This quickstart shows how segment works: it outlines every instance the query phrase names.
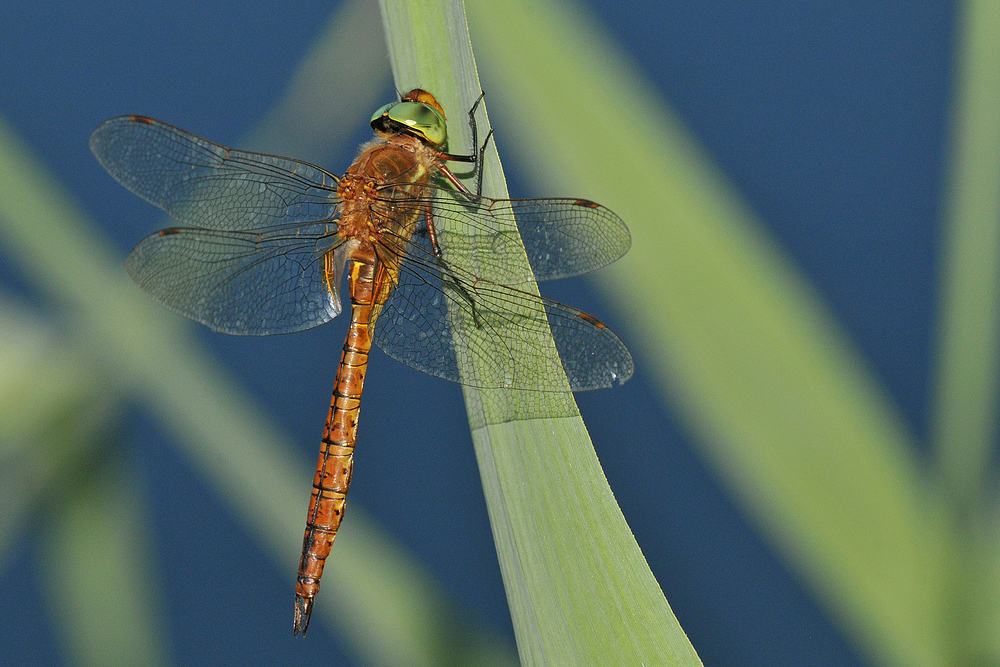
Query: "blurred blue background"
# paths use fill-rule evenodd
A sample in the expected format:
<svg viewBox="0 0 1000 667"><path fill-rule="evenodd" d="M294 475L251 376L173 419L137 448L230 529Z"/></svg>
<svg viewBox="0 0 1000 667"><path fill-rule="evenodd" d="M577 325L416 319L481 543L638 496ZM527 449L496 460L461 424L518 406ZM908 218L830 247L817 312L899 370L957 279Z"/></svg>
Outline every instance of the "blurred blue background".
<svg viewBox="0 0 1000 667"><path fill-rule="evenodd" d="M924 446L935 310L938 227L954 54L955 8L951 3L836 2L746 3L709 0L699 3L591 2L589 8L661 92L823 297ZM156 117L226 145L238 144L275 104L338 3L116 2L5 4L0 11L0 113L92 217L123 260L133 245L163 222L161 214L120 187L101 169L87 147L88 135L103 119L130 112ZM735 506L691 448L684 428L650 386L639 357L636 377L622 388L576 396L616 498L683 628L707 665L857 665L863 662L829 617ZM290 577L258 549L139 403L130 406L117 456L132 472L150 511L157 592L163 603L171 664L360 664L342 642L317 624L304 642L292 639ZM375 352L367 382L350 503L362 506L409 548L445 588L462 615L514 640L459 387L405 368ZM300 458L314 460L347 322L339 321L302 334L258 339L231 338L199 329L199 338L301 448ZM31 529L18 537L0 572L0 663L15 665L65 664L68 660L40 587L47 574L36 565L39 541ZM616 328L615 320L583 279L545 285L542 293L594 313ZM0 286L44 313L51 305L0 247ZM369 131L363 124L342 128L347 149L320 164L341 174ZM417 500L406 478L432 456L439 480ZM539 193L506 162L512 196L589 195L585 192ZM492 115L501 151L505 118ZM434 507L415 522L415 502ZM304 479L301 501L304 515L309 489Z"/></svg>

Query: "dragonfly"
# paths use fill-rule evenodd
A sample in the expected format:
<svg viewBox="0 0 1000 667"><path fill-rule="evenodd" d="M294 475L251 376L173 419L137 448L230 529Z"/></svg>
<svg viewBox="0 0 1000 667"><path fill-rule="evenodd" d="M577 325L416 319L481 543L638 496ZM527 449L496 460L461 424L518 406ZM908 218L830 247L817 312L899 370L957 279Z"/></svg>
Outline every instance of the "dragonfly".
<svg viewBox="0 0 1000 667"><path fill-rule="evenodd" d="M608 209L587 199L493 199L482 195L482 159L493 130L479 147L475 114L482 95L468 113L474 148L469 155L448 153L446 113L432 94L418 88L377 110L370 121L376 135L342 176L294 159L227 148L160 121L142 116L121 116L105 121L93 132L89 145L102 166L121 184L183 225L157 231L139 242L126 260L126 269L138 286L163 305L216 331L237 335L269 335L302 331L325 323L341 314L342 281L346 273L351 316L322 437L296 582L293 633L305 636L324 567L343 516L352 473L362 389L372 344L410 367L441 378L480 388L550 391L580 391L612 386L631 378L634 362L623 341L598 319L575 308L538 296L531 282L581 275L609 264L628 251L631 236L622 220ZM448 166L448 162L473 164L477 192L471 192ZM558 369L543 360L552 357L538 340L554 340Z"/></svg>

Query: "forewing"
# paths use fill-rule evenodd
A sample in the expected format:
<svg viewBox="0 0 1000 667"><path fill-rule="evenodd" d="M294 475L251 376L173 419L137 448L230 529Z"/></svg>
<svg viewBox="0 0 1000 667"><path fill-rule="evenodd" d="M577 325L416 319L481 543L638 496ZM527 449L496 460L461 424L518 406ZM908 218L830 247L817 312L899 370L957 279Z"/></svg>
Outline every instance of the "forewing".
<svg viewBox="0 0 1000 667"><path fill-rule="evenodd" d="M586 199L522 199L518 200L494 200L490 207L491 215L506 218L508 210L513 214L533 272L537 281L566 278L585 274L603 267L617 260L628 251L631 241L629 232L622 219L605 207Z"/></svg>
<svg viewBox="0 0 1000 667"><path fill-rule="evenodd" d="M477 278L433 256L427 234L414 235L400 269L399 283L382 310L375 324L374 342L390 356L411 367L441 378L479 387L555 391L564 390L559 374L564 370L574 392L611 386L626 381L633 373L632 358L622 341L600 322L578 310L508 286ZM543 340L550 329L562 362L552 359ZM476 378L463 377L461 369L476 366Z"/></svg>
<svg viewBox="0 0 1000 667"><path fill-rule="evenodd" d="M624 255L630 245L630 235L623 221L607 208L585 199L493 199L462 194L452 189L427 186L418 189L414 186L417 196L405 200L388 196L375 204L376 213L388 215L394 211L409 210L423 211L426 201L430 201L434 226L440 247L471 261L478 275L508 284L521 284L531 279L519 274L522 241L535 280L541 281L582 275L607 265Z"/></svg>
<svg viewBox="0 0 1000 667"><path fill-rule="evenodd" d="M224 230L253 230L294 223L328 220L334 217L337 202L335 177L318 167L300 161L226 148L159 121L139 116L122 116L105 121L91 134L90 145L99 162L119 183L182 223L193 227Z"/></svg>
<svg viewBox="0 0 1000 667"><path fill-rule="evenodd" d="M339 284L344 261L342 240L337 236L335 223L316 223L254 232L224 231L192 228L166 229L151 235L139 243L128 257L126 267L131 277L143 290L168 307L217 331L239 335L265 335L303 330L325 323L340 313ZM326 280L324 261L331 261L331 281ZM333 253L328 260L323 259L327 252Z"/></svg>

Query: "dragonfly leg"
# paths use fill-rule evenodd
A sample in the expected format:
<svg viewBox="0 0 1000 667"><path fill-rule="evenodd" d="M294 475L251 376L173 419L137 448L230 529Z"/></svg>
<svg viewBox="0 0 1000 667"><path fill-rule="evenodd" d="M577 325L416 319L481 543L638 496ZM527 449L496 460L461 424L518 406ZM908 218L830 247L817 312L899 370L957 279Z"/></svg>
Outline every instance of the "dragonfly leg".
<svg viewBox="0 0 1000 667"><path fill-rule="evenodd" d="M484 156L486 149L493 134L493 127L490 128L481 146L478 141L478 128L475 113L485 97L485 92L481 90L481 94L476 100L468 112L470 126L472 134L472 140L475 161L475 172L477 176L477 180L476 197L482 197L482 190Z"/></svg>
<svg viewBox="0 0 1000 667"><path fill-rule="evenodd" d="M432 252L436 260L442 286L455 291L460 297L468 303L472 312L474 326L481 327L481 320L475 299L460 281L456 279L445 260L437 239L433 218L431 202L427 201L424 213L426 225L426 233L430 243ZM425 231L422 229L417 232L422 235Z"/></svg>
<svg viewBox="0 0 1000 667"><path fill-rule="evenodd" d="M493 135L493 129L490 128L484 141L480 144L478 138L478 126L475 115L478 108L484 100L485 92L481 92L468 112L470 128L472 133L473 154L465 155L459 155L441 152L437 153L437 157L442 160L473 163L477 184L475 194L476 200L470 199L474 204L482 195L483 169L485 152ZM443 165L439 165L439 171L457 190L467 195L474 194L465 187L451 171Z"/></svg>
<svg viewBox="0 0 1000 667"><path fill-rule="evenodd" d="M463 155L448 153L439 153L438 157L445 160L477 163L480 154L478 140L478 132L477 123L475 119L475 113L485 97L485 92L481 91L479 95L468 112L470 126L472 134L473 153L467 155Z"/></svg>
<svg viewBox="0 0 1000 667"><path fill-rule="evenodd" d="M445 177L457 191L466 196L470 203L477 206L481 203L482 195L482 186L484 171L483 167L485 151L493 135L493 130L491 127L484 142L479 148L474 160L469 160L475 162L476 186L476 192L474 193L467 188L449 168L442 164L437 164L437 169L441 175ZM440 159L450 159L447 154L437 154Z"/></svg>
<svg viewBox="0 0 1000 667"><path fill-rule="evenodd" d="M479 150L477 122L475 116L476 111L483 101L485 96L485 91L481 91L480 95L476 100L468 112L470 128L472 133L472 144L474 153L473 157L476 159L477 167L481 161L482 154Z"/></svg>
<svg viewBox="0 0 1000 667"><path fill-rule="evenodd" d="M427 200L424 205L424 214L428 235L432 250L435 257L441 260L442 254L437 238L433 217L431 200Z"/></svg>
<svg viewBox="0 0 1000 667"><path fill-rule="evenodd" d="M477 177L476 197L482 197L482 185L484 174L484 157L487 146L493 135L493 128L490 128L485 140L480 148L476 165Z"/></svg>

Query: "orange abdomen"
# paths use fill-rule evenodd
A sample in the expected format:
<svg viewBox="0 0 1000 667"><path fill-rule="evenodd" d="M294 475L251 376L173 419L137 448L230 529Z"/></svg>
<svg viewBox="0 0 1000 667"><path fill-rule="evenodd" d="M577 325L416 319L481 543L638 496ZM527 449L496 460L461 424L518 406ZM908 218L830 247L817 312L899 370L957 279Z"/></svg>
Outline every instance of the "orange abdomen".
<svg viewBox="0 0 1000 667"><path fill-rule="evenodd" d="M349 280L352 309L352 320L344 345L330 408L321 443L319 458L313 484L296 587L294 634L305 634L311 613L313 601L319 589L323 569L342 519L353 468L353 453L356 440L360 402L371 343L369 328L372 305L373 285L377 264L373 256L351 260Z"/></svg>

